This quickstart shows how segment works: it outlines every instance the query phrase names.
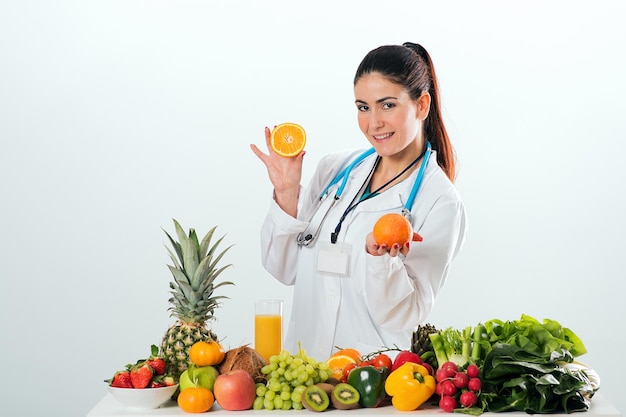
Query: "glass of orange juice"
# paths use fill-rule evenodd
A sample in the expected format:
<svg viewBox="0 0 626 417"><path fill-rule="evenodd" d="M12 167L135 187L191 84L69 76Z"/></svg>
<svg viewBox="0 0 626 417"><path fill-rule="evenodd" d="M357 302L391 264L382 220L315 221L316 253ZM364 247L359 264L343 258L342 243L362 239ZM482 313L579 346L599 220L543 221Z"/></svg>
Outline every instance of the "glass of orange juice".
<svg viewBox="0 0 626 417"><path fill-rule="evenodd" d="M274 355L278 355L282 349L283 336L282 331L282 308L283 304L282 300L268 299L255 301L255 349L265 360L269 362L269 358Z"/></svg>

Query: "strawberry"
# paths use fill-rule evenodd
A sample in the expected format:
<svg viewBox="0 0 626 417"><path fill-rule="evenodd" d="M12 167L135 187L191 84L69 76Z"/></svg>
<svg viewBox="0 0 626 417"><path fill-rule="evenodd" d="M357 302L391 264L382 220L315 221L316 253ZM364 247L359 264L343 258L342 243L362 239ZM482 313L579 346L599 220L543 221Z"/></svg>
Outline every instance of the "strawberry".
<svg viewBox="0 0 626 417"><path fill-rule="evenodd" d="M150 358L146 360L146 362L149 366L153 368L155 374L157 375L161 375L165 374L166 368L166 363L164 359L159 357L150 357Z"/></svg>
<svg viewBox="0 0 626 417"><path fill-rule="evenodd" d="M155 376L150 382L149 386L147 387L152 388L157 388L164 387L166 386L163 380L163 376Z"/></svg>
<svg viewBox="0 0 626 417"><path fill-rule="evenodd" d="M134 388L144 388L148 387L151 381L154 374L154 371L145 361L141 361L131 367L130 374L131 381Z"/></svg>
<svg viewBox="0 0 626 417"><path fill-rule="evenodd" d="M176 384L176 381L173 376L168 374L163 376L163 382L165 385L166 386L171 386Z"/></svg>
<svg viewBox="0 0 626 417"><path fill-rule="evenodd" d="M120 388L133 388L133 383L132 385L130 374L128 370L123 370L125 371L120 371L116 372L114 376L110 382L110 386Z"/></svg>
<svg viewBox="0 0 626 417"><path fill-rule="evenodd" d="M151 355L146 361L154 370L156 375L165 375L167 365L165 361L162 357L158 355L158 347L155 345L151 345Z"/></svg>

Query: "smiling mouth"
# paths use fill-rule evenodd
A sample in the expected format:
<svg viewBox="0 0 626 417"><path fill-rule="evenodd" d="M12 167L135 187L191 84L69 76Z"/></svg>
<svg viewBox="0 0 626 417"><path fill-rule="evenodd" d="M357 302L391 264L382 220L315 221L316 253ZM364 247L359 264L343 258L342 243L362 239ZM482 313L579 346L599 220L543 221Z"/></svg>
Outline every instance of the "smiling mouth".
<svg viewBox="0 0 626 417"><path fill-rule="evenodd" d="M376 140L384 140L392 136L394 134L392 133L385 133L387 134L379 135L372 135L372 137Z"/></svg>

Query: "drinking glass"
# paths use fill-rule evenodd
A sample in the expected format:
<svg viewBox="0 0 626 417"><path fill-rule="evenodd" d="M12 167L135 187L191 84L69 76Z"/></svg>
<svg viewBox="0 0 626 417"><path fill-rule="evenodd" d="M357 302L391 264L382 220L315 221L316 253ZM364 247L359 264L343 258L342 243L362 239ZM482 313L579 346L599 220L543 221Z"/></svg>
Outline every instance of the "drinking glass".
<svg viewBox="0 0 626 417"><path fill-rule="evenodd" d="M282 349L283 336L282 331L282 308L283 304L282 300L270 299L264 299L255 301L255 350L269 362L269 358L274 355L278 355Z"/></svg>

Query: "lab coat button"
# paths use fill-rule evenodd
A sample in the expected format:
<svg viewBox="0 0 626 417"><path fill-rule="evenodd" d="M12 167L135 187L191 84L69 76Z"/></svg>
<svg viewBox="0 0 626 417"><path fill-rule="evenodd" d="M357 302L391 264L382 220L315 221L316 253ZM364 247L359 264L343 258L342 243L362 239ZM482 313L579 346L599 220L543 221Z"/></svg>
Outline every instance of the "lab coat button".
<svg viewBox="0 0 626 417"><path fill-rule="evenodd" d="M331 301L335 300L335 295L333 294L329 294L328 296L328 300Z"/></svg>

